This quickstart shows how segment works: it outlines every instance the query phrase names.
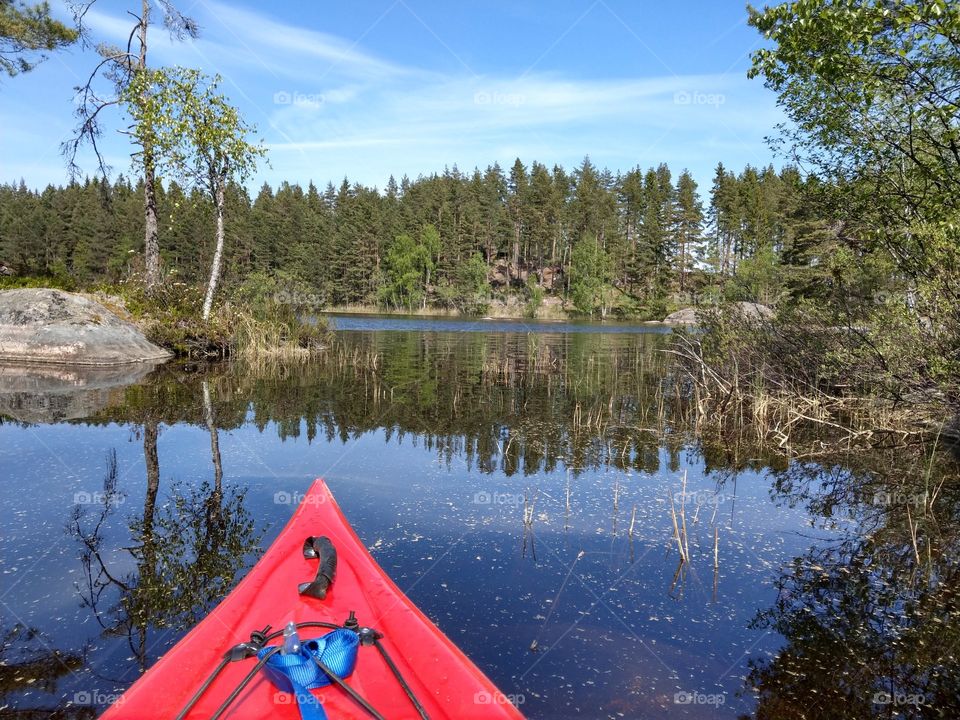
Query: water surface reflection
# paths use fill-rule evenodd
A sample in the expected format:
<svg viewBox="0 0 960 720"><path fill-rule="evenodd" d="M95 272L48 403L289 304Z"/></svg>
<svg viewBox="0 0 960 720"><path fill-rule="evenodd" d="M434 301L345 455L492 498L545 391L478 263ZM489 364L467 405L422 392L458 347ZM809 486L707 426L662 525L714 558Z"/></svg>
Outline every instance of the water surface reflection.
<svg viewBox="0 0 960 720"><path fill-rule="evenodd" d="M3 712L26 717L58 707L64 716L92 717L214 605L269 544L314 476L325 475L357 532L400 586L532 717L954 717L960 707L957 679L957 485L955 467L940 458L864 457L793 463L745 443L700 443L683 430L683 404L675 394L661 332L458 331L418 319L424 328L401 331L378 320L341 334L343 343L323 362L254 368L165 366L76 417L26 423L10 411L0 429L2 524Z"/></svg>

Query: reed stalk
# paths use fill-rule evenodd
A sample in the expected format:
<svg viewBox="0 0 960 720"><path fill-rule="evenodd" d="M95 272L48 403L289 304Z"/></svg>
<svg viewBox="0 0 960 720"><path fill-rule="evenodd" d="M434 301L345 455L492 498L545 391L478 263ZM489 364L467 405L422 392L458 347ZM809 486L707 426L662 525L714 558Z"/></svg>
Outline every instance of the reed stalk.
<svg viewBox="0 0 960 720"><path fill-rule="evenodd" d="M675 507L674 498L671 490L670 495L671 515L673 524L674 534L680 555L681 562L686 562L686 556L681 538Z"/></svg>
<svg viewBox="0 0 960 720"><path fill-rule="evenodd" d="M718 527L714 525L714 569L717 570L719 566L718 553L719 538Z"/></svg>

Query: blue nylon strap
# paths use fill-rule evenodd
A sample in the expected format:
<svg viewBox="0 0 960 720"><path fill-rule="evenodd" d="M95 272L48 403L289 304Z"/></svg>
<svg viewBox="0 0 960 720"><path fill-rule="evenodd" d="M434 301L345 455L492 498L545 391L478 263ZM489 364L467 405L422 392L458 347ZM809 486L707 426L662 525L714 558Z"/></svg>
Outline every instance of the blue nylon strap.
<svg viewBox="0 0 960 720"><path fill-rule="evenodd" d="M309 690L329 685L332 681L317 665L310 656L317 657L334 673L342 679L351 675L356 666L359 638L355 631L344 629L336 629L319 638L304 641L298 654L273 653L262 668L273 684L281 691L293 694L299 708L301 720L327 720L327 716L319 701ZM269 646L258 651L258 659L267 654L273 648Z"/></svg>

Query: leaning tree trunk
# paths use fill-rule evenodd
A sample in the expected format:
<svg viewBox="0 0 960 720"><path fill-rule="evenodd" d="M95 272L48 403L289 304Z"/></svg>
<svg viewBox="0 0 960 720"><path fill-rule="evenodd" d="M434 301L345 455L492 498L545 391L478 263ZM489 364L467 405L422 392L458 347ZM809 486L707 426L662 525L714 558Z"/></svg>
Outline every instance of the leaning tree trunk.
<svg viewBox="0 0 960 720"><path fill-rule="evenodd" d="M221 270L224 242L224 215L225 193L225 182L221 179L217 184L215 191L215 199L217 219L216 224L216 246L212 264L210 277L203 306L202 316L204 320L209 319L213 300Z"/></svg>
<svg viewBox="0 0 960 720"><path fill-rule="evenodd" d="M153 166L152 148L144 147L144 157L145 161L144 180L145 241L145 282L148 290L152 290L160 283L160 266L158 232L158 215L155 188L155 178ZM149 155L150 159L149 165L145 160Z"/></svg>
<svg viewBox="0 0 960 720"><path fill-rule="evenodd" d="M211 452L214 468L214 487L209 497L205 503L205 517L207 534L205 543L211 550L215 554L226 538L227 523L223 511L223 495L222 484L223 474L222 461L219 443L218 430L216 425L208 382L204 380L202 384L205 418L211 442Z"/></svg>
<svg viewBox="0 0 960 720"><path fill-rule="evenodd" d="M222 494L222 480L223 476L222 461L219 443L218 430L215 422L211 396L207 380L202 380L202 387L205 416L205 420L211 440L211 451L214 468L214 494L218 499L218 504Z"/></svg>
<svg viewBox="0 0 960 720"><path fill-rule="evenodd" d="M147 419L143 426L143 438L146 474L146 489L142 525L141 561L138 565L138 574L141 582L146 583L148 578L157 578L157 552L154 533L156 504L160 480L160 474L158 454L158 422L154 419ZM141 611L131 616L137 626L139 633L139 641L137 649L137 660L141 672L145 672L147 667L147 646L148 620L153 618L152 598L151 594L143 594L144 603Z"/></svg>
<svg viewBox="0 0 960 720"><path fill-rule="evenodd" d="M160 282L160 260L158 234L158 213L157 209L154 149L151 142L145 141L142 148L142 155L144 171L144 183L145 241L144 245L145 267L145 282L148 290L154 289ZM150 5L149 0L143 0L139 30L140 50L138 68L141 72L146 70L147 46L147 30L149 21Z"/></svg>

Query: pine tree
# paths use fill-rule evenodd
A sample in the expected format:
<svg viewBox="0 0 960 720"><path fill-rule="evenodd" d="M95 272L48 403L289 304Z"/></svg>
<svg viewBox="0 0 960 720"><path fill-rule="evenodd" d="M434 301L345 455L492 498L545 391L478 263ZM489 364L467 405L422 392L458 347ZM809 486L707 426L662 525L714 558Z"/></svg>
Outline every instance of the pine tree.
<svg viewBox="0 0 960 720"><path fill-rule="evenodd" d="M528 179L526 169L518 157L511 169L508 186L509 192L507 203L513 229L512 241L510 255L510 273L514 282L520 278L521 243L524 237L525 228L527 217L528 191Z"/></svg>
<svg viewBox="0 0 960 720"><path fill-rule="evenodd" d="M92 283L106 275L109 252L110 239L107 232L107 212L104 206L105 201L104 190L98 180L88 180L83 186L76 203L72 209L69 225L69 241L73 248L71 260L71 268L74 274L81 282Z"/></svg>
<svg viewBox="0 0 960 720"><path fill-rule="evenodd" d="M643 217L638 237L636 254L639 267L643 268L642 297L648 301L659 296L662 290L661 283L662 276L659 270L664 260L664 250L667 240L667 232L662 211L663 201L660 194L660 186L656 172L651 168L644 174L643 195Z"/></svg>
<svg viewBox="0 0 960 720"><path fill-rule="evenodd" d="M740 201L737 178L723 167L723 163L718 163L713 180L708 218L711 229L712 250L710 254L710 263L718 274L722 276L734 274L736 266L735 248L739 245L740 219Z"/></svg>
<svg viewBox="0 0 960 720"><path fill-rule="evenodd" d="M0 70L11 77L30 70L38 63L45 59L45 52L67 47L78 39L80 32L52 18L48 2L42 2L31 5L11 0L4 0L0 5Z"/></svg>
<svg viewBox="0 0 960 720"><path fill-rule="evenodd" d="M619 216L627 250L622 271L625 290L632 295L640 284L646 267L641 260L639 250L639 238L645 210L645 197L642 171L637 166L619 179L618 190Z"/></svg>
<svg viewBox="0 0 960 720"><path fill-rule="evenodd" d="M703 217L702 205L697 192L697 185L688 171L684 170L679 177L676 188L673 227L676 239L677 253L677 272L679 280L679 287L682 292L686 289L686 277L692 266L691 256L693 248L698 244L700 240Z"/></svg>
<svg viewBox="0 0 960 720"><path fill-rule="evenodd" d="M554 236L553 229L557 221L558 209L554 201L555 196L553 180L548 169L542 163L534 162L531 167L529 207L529 226L528 238L531 251L531 257L538 272L542 272L545 263L550 261L552 240Z"/></svg>
<svg viewBox="0 0 960 720"><path fill-rule="evenodd" d="M18 187L9 189L5 194L4 208L0 212L0 260L12 267L18 272L25 274L43 272L43 264L42 229L35 226L38 217L36 213L39 203L36 194L29 190L22 179Z"/></svg>
<svg viewBox="0 0 960 720"><path fill-rule="evenodd" d="M581 238L587 235L596 235L602 243L602 232L604 228L602 203L601 199L602 189L598 172L587 155L574 174L574 189L571 201L571 217L573 224L571 231L575 237Z"/></svg>
<svg viewBox="0 0 960 720"><path fill-rule="evenodd" d="M486 169L483 180L483 194L480 199L481 212L483 217L482 246L487 263L492 265L495 261L500 247L500 239L511 231L509 212L506 211L507 181L499 165L495 163Z"/></svg>

